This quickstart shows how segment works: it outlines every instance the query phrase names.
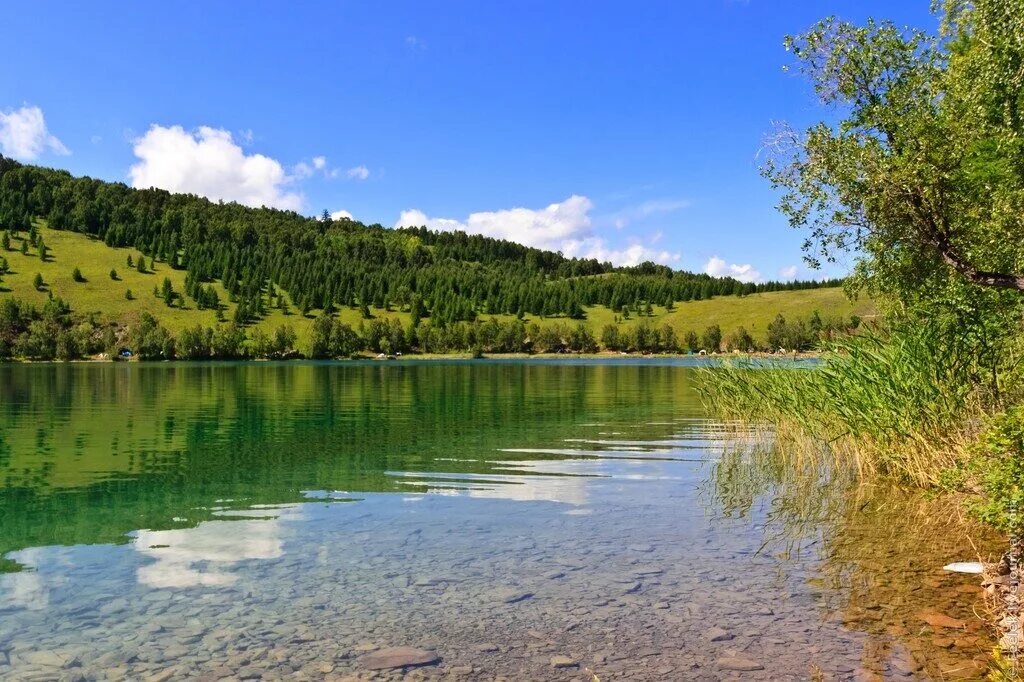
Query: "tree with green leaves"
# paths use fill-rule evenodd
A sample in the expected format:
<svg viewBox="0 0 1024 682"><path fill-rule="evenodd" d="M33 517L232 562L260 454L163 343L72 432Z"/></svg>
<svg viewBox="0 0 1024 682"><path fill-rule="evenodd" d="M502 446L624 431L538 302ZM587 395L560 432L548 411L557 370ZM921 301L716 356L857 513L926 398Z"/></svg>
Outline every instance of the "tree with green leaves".
<svg viewBox="0 0 1024 682"><path fill-rule="evenodd" d="M721 351L722 337L722 332L719 325L715 324L707 327L703 333L701 339L703 349L710 353Z"/></svg>
<svg viewBox="0 0 1024 682"><path fill-rule="evenodd" d="M941 4L941 30L937 35L898 27L889 21L869 21L861 27L829 17L802 35L788 37L785 45L796 57L796 69L810 80L821 101L839 114L800 133L783 126L770 143L771 156L762 171L782 193L780 207L792 226L806 231L806 259L813 267L847 252L862 254L857 269L858 283L909 304L938 302L956 308L965 299L999 305L998 291L1024 292L1024 102L1024 0L948 0Z"/></svg>
<svg viewBox="0 0 1024 682"><path fill-rule="evenodd" d="M72 274L72 278L74 282L78 283L82 283L86 281L86 280L79 267L76 266L73 270Z"/></svg>
<svg viewBox="0 0 1024 682"><path fill-rule="evenodd" d="M169 278L165 277L162 283L160 293L160 297L168 307L172 306L175 298L175 293L171 282Z"/></svg>
<svg viewBox="0 0 1024 682"><path fill-rule="evenodd" d="M697 333L693 330L688 330L684 335L684 339L683 344L685 349L689 352L695 352L699 350L700 344Z"/></svg>
<svg viewBox="0 0 1024 682"><path fill-rule="evenodd" d="M36 273L33 279L33 287L38 291L42 291L45 285L43 277L40 273Z"/></svg>

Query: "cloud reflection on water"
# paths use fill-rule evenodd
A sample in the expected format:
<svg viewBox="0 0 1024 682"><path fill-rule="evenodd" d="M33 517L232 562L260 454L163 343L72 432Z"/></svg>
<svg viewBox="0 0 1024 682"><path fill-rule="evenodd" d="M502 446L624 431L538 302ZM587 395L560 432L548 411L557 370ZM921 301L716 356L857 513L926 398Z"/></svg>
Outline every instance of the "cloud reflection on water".
<svg viewBox="0 0 1024 682"><path fill-rule="evenodd" d="M238 576L230 570L234 565L247 560L266 560L280 558L284 553L285 523L303 518L302 505L291 505L258 511L261 518L204 521L193 528L166 530L139 530L134 533L136 551L152 561L138 567L136 574L139 583L152 588L179 588L197 586L221 586L233 584ZM230 512L234 516L252 515L245 512Z"/></svg>

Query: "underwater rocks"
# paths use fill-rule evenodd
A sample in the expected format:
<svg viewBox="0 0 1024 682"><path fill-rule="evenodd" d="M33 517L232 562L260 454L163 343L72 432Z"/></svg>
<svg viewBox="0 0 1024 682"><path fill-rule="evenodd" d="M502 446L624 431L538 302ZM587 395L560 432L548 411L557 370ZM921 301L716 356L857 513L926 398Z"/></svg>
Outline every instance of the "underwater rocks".
<svg viewBox="0 0 1024 682"><path fill-rule="evenodd" d="M384 670L413 667L435 664L440 661L440 657L433 651L404 646L381 649L365 655L359 661L362 667L371 670Z"/></svg>

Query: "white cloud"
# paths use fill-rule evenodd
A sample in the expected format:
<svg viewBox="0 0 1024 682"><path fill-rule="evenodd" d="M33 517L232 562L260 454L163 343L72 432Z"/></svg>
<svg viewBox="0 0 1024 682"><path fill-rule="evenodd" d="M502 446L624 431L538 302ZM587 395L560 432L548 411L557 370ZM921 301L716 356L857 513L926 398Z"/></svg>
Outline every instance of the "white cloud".
<svg viewBox="0 0 1024 682"><path fill-rule="evenodd" d="M617 229L621 229L633 222L646 219L652 216L672 213L690 206L690 201L683 199L658 199L645 201L639 204L622 209L611 216L612 223Z"/></svg>
<svg viewBox="0 0 1024 682"><path fill-rule="evenodd" d="M313 157L309 162L301 161L293 166L291 172L296 179L307 179L314 176L319 172L327 179L337 179L343 171L337 168L331 167L328 162L327 157L323 155L318 155ZM368 177L369 173L367 168L361 167L348 171L349 177L352 177L354 172L358 173L364 171ZM365 179L365 177L360 177L360 179Z"/></svg>
<svg viewBox="0 0 1024 682"><path fill-rule="evenodd" d="M23 105L20 109L0 113L0 150L6 156L25 161L33 161L47 150L60 155L67 155L71 153L62 142L48 131L42 110L36 106Z"/></svg>
<svg viewBox="0 0 1024 682"><path fill-rule="evenodd" d="M301 161L292 167L292 175L297 179L307 179L314 174L314 169L311 165L304 162L305 161Z"/></svg>
<svg viewBox="0 0 1024 682"><path fill-rule="evenodd" d="M146 134L134 141L133 153L141 160L130 168L129 175L132 185L137 188L158 187L175 192L195 193L216 200L234 201L251 206L265 205L282 209L300 210L304 202L302 195L288 189L289 185L302 176L297 169L294 176L288 175L279 161L260 154L248 154L233 140L230 131L204 126L191 133L180 126L165 127L153 124Z"/></svg>
<svg viewBox="0 0 1024 682"><path fill-rule="evenodd" d="M349 179L366 180L370 175L369 169L364 165L360 165L355 167L351 168L346 171L346 175Z"/></svg>
<svg viewBox="0 0 1024 682"><path fill-rule="evenodd" d="M730 264L717 256L713 256L705 265L705 272L710 275L718 277L731 277L741 282L750 283L754 283L763 281L761 273L755 269L751 264Z"/></svg>
<svg viewBox="0 0 1024 682"><path fill-rule="evenodd" d="M604 239L594 235L590 215L593 205L588 197L573 195L563 201L540 209L517 208L472 213L465 222L449 218L432 218L416 208L402 211L395 227L422 226L441 231L461 231L512 241L532 247L562 252L568 257L593 258L621 265L634 265L647 260L664 263L679 260L679 254L655 250L636 244L623 249L610 248Z"/></svg>
<svg viewBox="0 0 1024 682"><path fill-rule="evenodd" d="M784 280L792 280L797 276L798 268L797 264L792 266L784 267L779 270L779 276Z"/></svg>
<svg viewBox="0 0 1024 682"><path fill-rule="evenodd" d="M571 257L592 258L602 262L610 262L619 266L634 266L647 261L669 265L680 260L682 254L661 250L652 249L639 244L633 244L623 249L610 249L602 238L591 238L577 242L570 242L565 244L561 250L565 255Z"/></svg>
<svg viewBox="0 0 1024 682"><path fill-rule="evenodd" d="M423 50L427 47L426 42L414 35L406 36L405 44L411 48Z"/></svg>
<svg viewBox="0 0 1024 682"><path fill-rule="evenodd" d="M330 216L332 220L349 219L349 220L353 219L353 215L346 210L338 210L331 213Z"/></svg>

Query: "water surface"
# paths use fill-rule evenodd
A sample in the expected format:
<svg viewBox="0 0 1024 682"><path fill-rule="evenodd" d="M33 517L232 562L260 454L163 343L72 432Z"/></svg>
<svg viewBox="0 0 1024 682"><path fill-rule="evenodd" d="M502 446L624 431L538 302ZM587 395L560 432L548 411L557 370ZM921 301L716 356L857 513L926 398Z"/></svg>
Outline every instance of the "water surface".
<svg viewBox="0 0 1024 682"><path fill-rule="evenodd" d="M935 520L927 502L897 491L852 490L839 483L787 476L787 468L762 457L736 456L738 434L704 415L693 389L692 361L639 362L473 362L42 365L0 366L0 679L346 678L459 677L466 679L742 679L967 678L979 676L992 641L973 612L983 606L970 578L945 574L938 567L972 551L961 529ZM376 673L366 670L366 653L395 645L435 650L441 661L422 668ZM965 619L963 629L934 631L919 618L923 610Z"/></svg>

